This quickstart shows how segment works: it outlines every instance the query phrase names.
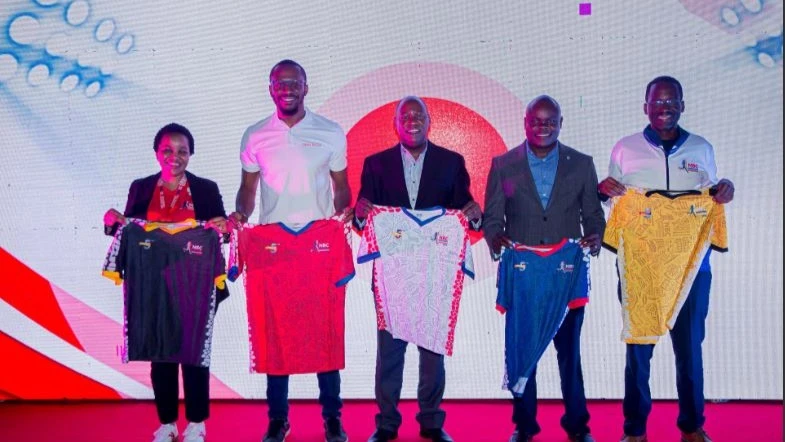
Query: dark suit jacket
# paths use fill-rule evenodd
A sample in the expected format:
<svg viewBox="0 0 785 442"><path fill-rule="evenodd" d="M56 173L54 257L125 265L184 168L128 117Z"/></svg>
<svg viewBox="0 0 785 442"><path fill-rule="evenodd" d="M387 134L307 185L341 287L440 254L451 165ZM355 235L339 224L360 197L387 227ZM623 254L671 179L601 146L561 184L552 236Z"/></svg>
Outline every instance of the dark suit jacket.
<svg viewBox="0 0 785 442"><path fill-rule="evenodd" d="M547 208L543 209L530 169L525 144L521 145L500 156L493 158L486 189L483 229L485 238L489 245L497 234L504 233L514 241L528 245L553 244L564 238L576 238L595 233L602 237L606 223L597 191L598 180L592 158L565 145L558 143L559 157L555 181Z"/></svg>
<svg viewBox="0 0 785 442"><path fill-rule="evenodd" d="M210 180L202 178L185 171L194 206L195 218L200 221L206 221L219 216L226 217L222 199L219 189L216 183ZM146 219L148 207L151 201L161 173L159 173L133 181L130 187L124 216L137 218ZM221 302L229 296L228 287L217 291L217 301ZM119 226L119 222L104 232L113 236Z"/></svg>
<svg viewBox="0 0 785 442"><path fill-rule="evenodd" d="M194 204L195 218L200 221L206 221L219 216L226 217L222 199L217 184L210 180L198 177L186 171L186 175ZM161 174L159 173L133 181L130 187L126 207L124 213L125 217L146 218L148 207L152 199L156 186Z"/></svg>
<svg viewBox="0 0 785 442"><path fill-rule="evenodd" d="M400 144L365 158L361 176L361 186L358 198L365 198L375 205L381 205L414 209L424 209L440 206L450 209L461 209L469 202L473 200L470 190L470 180L463 156L459 154L429 142L424 159L422 174L415 207L411 207L405 181Z"/></svg>

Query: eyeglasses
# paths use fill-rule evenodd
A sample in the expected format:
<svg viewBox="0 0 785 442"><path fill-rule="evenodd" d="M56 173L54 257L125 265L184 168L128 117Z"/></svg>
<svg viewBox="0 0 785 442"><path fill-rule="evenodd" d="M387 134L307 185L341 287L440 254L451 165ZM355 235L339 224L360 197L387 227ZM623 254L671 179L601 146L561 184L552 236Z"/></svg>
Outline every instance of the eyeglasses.
<svg viewBox="0 0 785 442"><path fill-rule="evenodd" d="M665 100L656 100L645 103L650 106L665 107L663 106L672 107L679 107L683 101L679 99L667 99Z"/></svg>
<svg viewBox="0 0 785 442"><path fill-rule="evenodd" d="M403 123L413 121L419 122L423 122L427 120L429 116L425 113L415 112L409 112L400 115L397 117L399 121Z"/></svg>
<svg viewBox="0 0 785 442"><path fill-rule="evenodd" d="M284 79L282 80L273 80L270 84L273 89L278 92L283 90L286 88L296 91L301 91L305 84L303 81L295 79Z"/></svg>
<svg viewBox="0 0 785 442"><path fill-rule="evenodd" d="M542 120L534 118L527 118L526 121L530 127L547 127L552 129L558 127L559 123L559 120L554 119Z"/></svg>

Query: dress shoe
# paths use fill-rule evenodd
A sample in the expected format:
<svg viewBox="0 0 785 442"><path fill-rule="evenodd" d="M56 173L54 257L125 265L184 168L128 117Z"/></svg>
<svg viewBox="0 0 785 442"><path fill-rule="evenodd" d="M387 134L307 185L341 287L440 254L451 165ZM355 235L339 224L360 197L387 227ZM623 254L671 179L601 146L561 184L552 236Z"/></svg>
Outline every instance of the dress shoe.
<svg viewBox="0 0 785 442"><path fill-rule="evenodd" d="M454 442L452 438L442 428L432 429L428 429L420 428L420 436L423 438L428 439L434 442Z"/></svg>
<svg viewBox="0 0 785 442"><path fill-rule="evenodd" d="M703 428L699 428L694 432L690 433L686 433L682 432L681 438L681 442L712 442L712 441Z"/></svg>
<svg viewBox="0 0 785 442"><path fill-rule="evenodd" d="M373 434L372 434L368 440L368 442L386 442L394 440L398 437L397 431L392 431L381 428L377 428Z"/></svg>
<svg viewBox="0 0 785 442"><path fill-rule="evenodd" d="M622 438L620 442L648 442L648 438L645 434L640 436L630 436L625 434Z"/></svg>
<svg viewBox="0 0 785 442"><path fill-rule="evenodd" d="M595 442L595 440L590 433L584 433L582 434L572 434L568 435L568 440L571 442Z"/></svg>
<svg viewBox="0 0 785 442"><path fill-rule="evenodd" d="M516 429L510 438L508 442L532 442L533 440L533 436L520 432Z"/></svg>

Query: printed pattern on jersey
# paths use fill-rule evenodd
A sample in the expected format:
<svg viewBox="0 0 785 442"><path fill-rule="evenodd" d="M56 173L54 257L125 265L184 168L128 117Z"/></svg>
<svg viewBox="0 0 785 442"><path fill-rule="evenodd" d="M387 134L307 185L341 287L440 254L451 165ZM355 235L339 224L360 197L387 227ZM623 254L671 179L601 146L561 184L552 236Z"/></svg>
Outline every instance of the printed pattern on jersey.
<svg viewBox="0 0 785 442"><path fill-rule="evenodd" d="M613 198L611 210L603 241L606 247L617 253L621 286L623 323L622 340L632 344L653 344L674 325L680 310L686 300L698 271L709 248L727 252L727 235L724 206L714 202L707 190L684 193L664 194L660 192L646 192L640 189L629 188L623 196Z"/></svg>
<svg viewBox="0 0 785 442"><path fill-rule="evenodd" d="M124 348L122 354L122 362L135 361L172 362L205 367L210 366L210 359L214 317L217 303L215 287L225 288L224 262L219 236L213 229L205 229L202 224L192 220L180 223L150 223L136 219L129 219L124 227L117 230L104 264L103 275L124 286Z"/></svg>
<svg viewBox="0 0 785 442"><path fill-rule="evenodd" d="M237 268L232 274L243 274L246 290L250 345L250 371L254 372L281 375L322 372L343 369L345 365L345 286L354 276L351 247L347 241L345 223L332 219L313 221L296 231L280 223L255 226L248 224L238 233Z"/></svg>
<svg viewBox="0 0 785 442"><path fill-rule="evenodd" d="M377 314L378 330L388 330L394 338L403 340L440 354L452 355L455 330L465 274L474 277L467 219L460 210L438 208L422 210L376 206L367 218L357 259L359 264L373 259L373 289Z"/></svg>
<svg viewBox="0 0 785 442"><path fill-rule="evenodd" d="M516 245L503 251L498 269L497 309L505 315L505 374L503 388L508 389L516 396L522 395L527 382L544 352L557 333L568 310L584 306L588 301L590 286L588 249L584 249L573 239L564 239L559 244L539 246Z"/></svg>

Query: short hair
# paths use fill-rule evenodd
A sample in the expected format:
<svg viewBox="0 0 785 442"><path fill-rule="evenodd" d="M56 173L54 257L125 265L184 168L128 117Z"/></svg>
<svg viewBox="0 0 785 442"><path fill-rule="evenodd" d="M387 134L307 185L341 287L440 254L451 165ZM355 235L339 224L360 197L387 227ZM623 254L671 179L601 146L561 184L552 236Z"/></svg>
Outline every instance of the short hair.
<svg viewBox="0 0 785 442"><path fill-rule="evenodd" d="M180 134L186 137L189 143L189 151L192 156L194 153L194 139L190 131L185 127L179 124L175 123L169 123L160 129L155 136L154 141L154 151L158 151L159 144L164 136L168 134Z"/></svg>
<svg viewBox="0 0 785 442"><path fill-rule="evenodd" d="M674 86L677 90L679 94L679 98L683 100L683 91L682 86L678 80L673 77L669 76L658 76L649 82L646 88L645 96L644 101L647 101L650 91L654 86L655 84L662 83L668 83Z"/></svg>
<svg viewBox="0 0 785 442"><path fill-rule="evenodd" d="M300 64L293 60L289 59L283 59L274 65L270 71L269 80L272 81L273 73L280 67L285 66L289 66L294 67L298 69L302 75L306 84L307 82L307 76L304 68Z"/></svg>
<svg viewBox="0 0 785 442"><path fill-rule="evenodd" d="M430 115L427 107L424 101L418 96L410 95L404 97L400 100L396 106L395 110L394 119L397 119L401 109L403 105L409 102L416 102L420 104L423 110L426 115L430 120Z"/></svg>

